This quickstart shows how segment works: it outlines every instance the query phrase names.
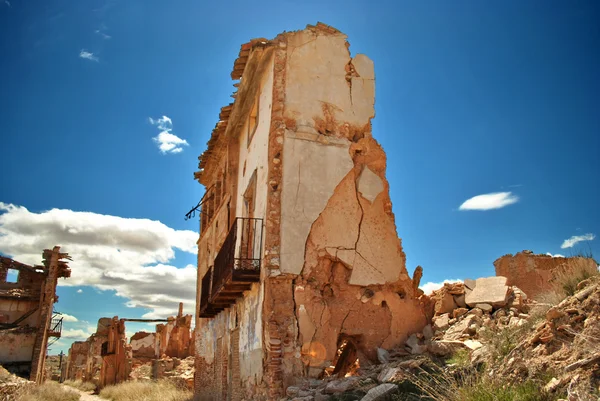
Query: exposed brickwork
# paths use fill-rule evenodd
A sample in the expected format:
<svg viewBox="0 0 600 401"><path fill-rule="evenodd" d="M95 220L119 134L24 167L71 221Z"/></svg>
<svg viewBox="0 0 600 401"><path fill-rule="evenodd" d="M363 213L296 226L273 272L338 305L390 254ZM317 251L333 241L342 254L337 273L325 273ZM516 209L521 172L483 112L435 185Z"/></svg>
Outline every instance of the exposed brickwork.
<svg viewBox="0 0 600 401"><path fill-rule="evenodd" d="M240 370L240 363L239 344L240 332L239 328L234 329L230 335L231 345L230 349L231 361L231 401L241 401L243 397L241 385Z"/></svg>

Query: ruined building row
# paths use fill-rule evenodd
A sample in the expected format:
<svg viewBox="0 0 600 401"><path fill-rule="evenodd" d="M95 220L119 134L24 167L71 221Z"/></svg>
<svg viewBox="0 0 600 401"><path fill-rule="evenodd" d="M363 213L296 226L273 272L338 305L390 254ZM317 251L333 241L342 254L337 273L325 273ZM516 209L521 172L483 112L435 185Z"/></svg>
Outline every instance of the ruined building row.
<svg viewBox="0 0 600 401"><path fill-rule="evenodd" d="M232 73L237 89L233 103L222 108L206 150L201 156L196 179L207 189L201 203L198 261L196 340L196 394L220 400L248 398L275 399L297 378L344 372L360 361L375 360L377 347L390 348L405 341L409 335L424 328L426 319L416 288L405 268L405 257L396 229L386 177L386 155L371 133L371 120L374 116L375 79L373 61L361 54L351 57L346 35L331 27L319 23L300 31L281 34L272 40L256 39L242 45Z"/></svg>
<svg viewBox="0 0 600 401"><path fill-rule="evenodd" d="M44 381L46 354L49 342L61 337L62 321L59 315L54 315L54 304L59 301L56 292L58 278L70 278L71 271L65 259L70 260L68 254L60 252L60 247L56 246L52 250L46 249L42 253L43 265L31 266L0 256L0 365L14 373L39 383Z"/></svg>
<svg viewBox="0 0 600 401"><path fill-rule="evenodd" d="M183 315L183 304L180 304L178 316L165 319L120 319L116 316L112 318L99 318L96 332L85 341L74 342L69 350L66 361L62 367L61 380L78 380L94 382L99 388L129 380L133 366L144 364L154 364L162 358L173 357L182 359L194 354L191 326L192 315ZM146 322L164 322L156 325L156 333L138 332L134 334L128 343L125 327L127 321Z"/></svg>

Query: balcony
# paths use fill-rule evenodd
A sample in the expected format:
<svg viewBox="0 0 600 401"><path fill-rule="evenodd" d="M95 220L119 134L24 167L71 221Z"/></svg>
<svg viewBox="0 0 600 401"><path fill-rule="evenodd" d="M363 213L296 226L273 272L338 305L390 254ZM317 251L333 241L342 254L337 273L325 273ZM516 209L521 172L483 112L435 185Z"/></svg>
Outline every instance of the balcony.
<svg viewBox="0 0 600 401"><path fill-rule="evenodd" d="M260 281L260 274L262 239L262 219L252 218L236 218L225 240L214 261L214 266L209 269L202 279L200 310L200 317L212 318L236 302L238 298L242 297L244 292L251 288L252 283Z"/></svg>
<svg viewBox="0 0 600 401"><path fill-rule="evenodd" d="M55 315L51 320L51 322L48 331L48 335L49 337L53 337L60 338L62 333L62 331L63 317L58 317L58 315Z"/></svg>

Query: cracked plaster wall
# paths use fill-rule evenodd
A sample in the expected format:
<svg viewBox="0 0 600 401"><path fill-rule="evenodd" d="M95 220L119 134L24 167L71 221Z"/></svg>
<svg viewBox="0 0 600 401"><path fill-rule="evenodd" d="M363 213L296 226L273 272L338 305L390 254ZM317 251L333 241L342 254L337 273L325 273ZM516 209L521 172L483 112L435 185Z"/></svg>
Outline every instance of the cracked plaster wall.
<svg viewBox="0 0 600 401"><path fill-rule="evenodd" d="M287 51L285 105L286 129L284 137L281 207L281 263L276 274L297 275L292 284L297 328L290 331L290 336L296 336L305 375L317 376L334 361L340 333L355 337L362 358L376 359L376 347L388 348L403 342L410 334L421 330L426 323L424 311L416 297L405 267L405 257L397 233L389 195L389 186L385 178L386 158L383 150L371 135L370 119L374 116L374 73L372 60L361 54L351 60L344 34L324 34L311 29L287 35ZM284 370L293 375L294 367L287 367L284 359Z"/></svg>

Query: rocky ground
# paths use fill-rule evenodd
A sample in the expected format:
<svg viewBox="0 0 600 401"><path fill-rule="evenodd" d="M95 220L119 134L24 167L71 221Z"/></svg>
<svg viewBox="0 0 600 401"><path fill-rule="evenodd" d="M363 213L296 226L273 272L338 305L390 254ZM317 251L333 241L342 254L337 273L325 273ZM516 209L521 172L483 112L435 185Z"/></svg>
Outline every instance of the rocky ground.
<svg viewBox="0 0 600 401"><path fill-rule="evenodd" d="M18 394L25 389L30 386L34 385L34 383L25 379L23 379L10 373L0 365L0 401L11 401L15 400Z"/></svg>
<svg viewBox="0 0 600 401"><path fill-rule="evenodd" d="M133 380L167 379L190 389L193 389L194 371L194 356L183 359L165 357L159 360L155 360L147 363L134 365L130 377Z"/></svg>
<svg viewBox="0 0 600 401"><path fill-rule="evenodd" d="M540 401L565 400L600 401L600 275L579 283L576 293L554 306L530 301L519 288L506 286L504 277L493 277L446 285L425 299L433 322L421 332L410 336L403 347L391 350L378 350L379 364L362 367L348 377L332 377L321 380L308 380L287 388L287 399L297 401L344 400L380 401L385 400L447 400L451 401L516 400Z"/></svg>

